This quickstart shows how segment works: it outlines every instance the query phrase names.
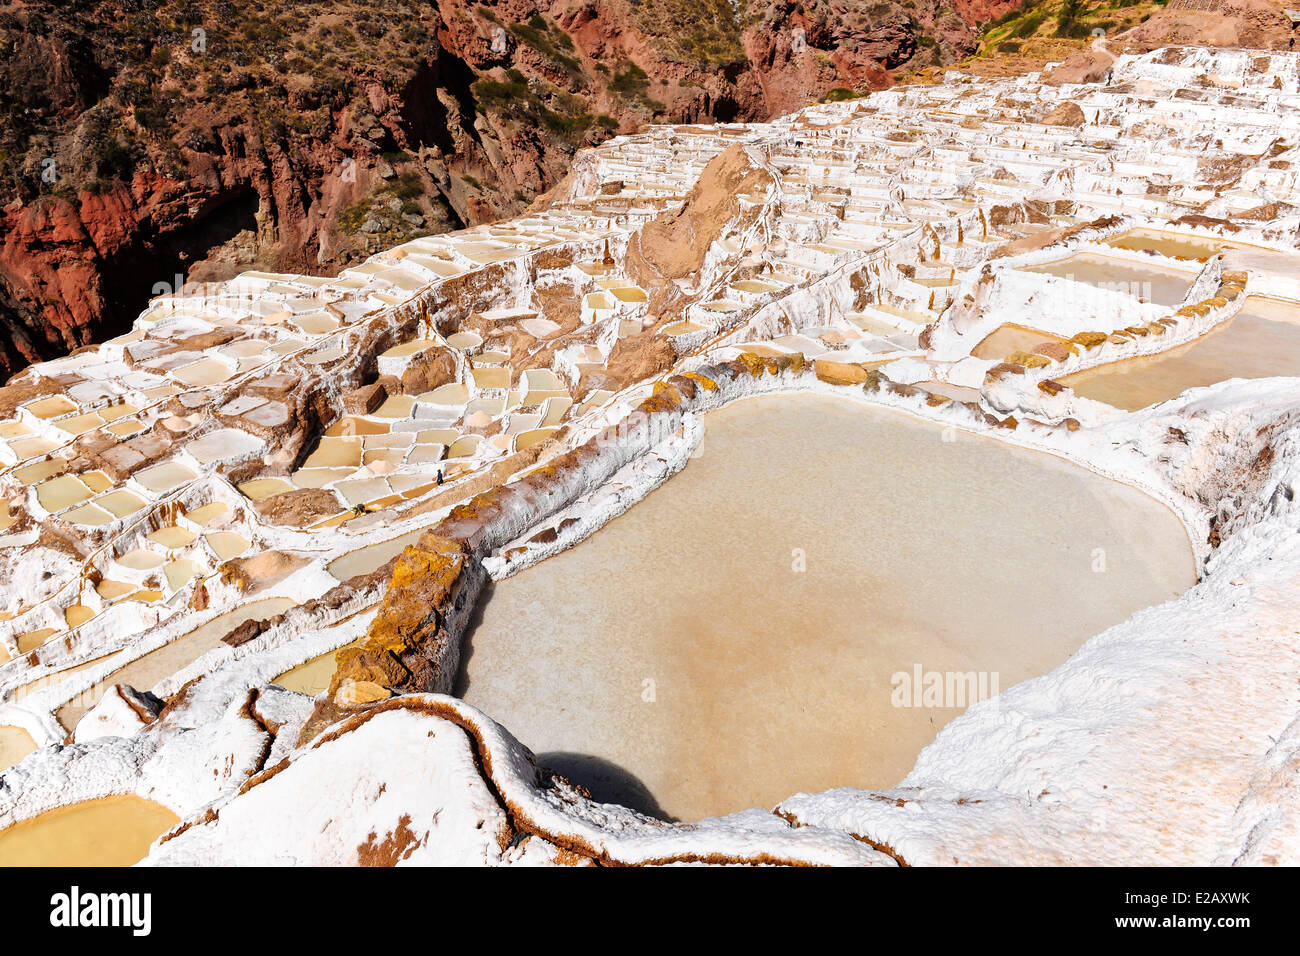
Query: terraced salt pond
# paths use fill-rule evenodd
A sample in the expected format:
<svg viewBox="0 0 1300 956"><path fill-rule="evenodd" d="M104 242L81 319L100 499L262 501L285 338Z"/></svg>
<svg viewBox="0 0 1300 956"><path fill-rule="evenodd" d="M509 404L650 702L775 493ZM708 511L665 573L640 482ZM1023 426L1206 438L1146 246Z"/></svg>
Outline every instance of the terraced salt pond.
<svg viewBox="0 0 1300 956"><path fill-rule="evenodd" d="M153 840L181 821L174 813L157 803L132 795L116 795L53 809L0 831L0 866L129 866L142 860Z"/></svg>
<svg viewBox="0 0 1300 956"><path fill-rule="evenodd" d="M1132 411L1173 398L1190 388L1211 385L1232 378L1258 378L1276 376L1300 376L1300 305L1251 295L1237 315L1198 340L1151 357L1122 361L1061 378L1079 395Z"/></svg>
<svg viewBox="0 0 1300 956"><path fill-rule="evenodd" d="M1106 244L1116 248L1138 251L1152 251L1168 257L1187 259L1203 260L1224 248L1239 247L1238 243L1143 228L1138 228L1106 240Z"/></svg>
<svg viewBox="0 0 1300 956"><path fill-rule="evenodd" d="M95 705L114 684L123 683L142 691L150 690L160 681L187 666L206 652L224 646L221 639L247 621L270 619L292 608L296 602L287 598L269 598L247 604L242 607L218 616L189 632L125 665L60 708L56 715L63 727L72 732L87 710Z"/></svg>
<svg viewBox="0 0 1300 956"><path fill-rule="evenodd" d="M1032 266L1023 266L1024 271L1050 275L1111 291L1122 292L1161 306L1175 308L1181 304L1195 277L1195 273L1146 265L1092 253L1079 253L1066 258Z"/></svg>
<svg viewBox="0 0 1300 956"><path fill-rule="evenodd" d="M1062 338L1012 324L1003 324L977 344L972 351L974 357L999 361L1016 351L1032 352L1035 348L1045 343L1060 342Z"/></svg>
<svg viewBox="0 0 1300 956"><path fill-rule="evenodd" d="M315 697L328 689L336 667L336 657L340 650L334 650L319 655L304 662L275 677L271 682L284 688Z"/></svg>
<svg viewBox="0 0 1300 956"><path fill-rule="evenodd" d="M966 434L944 442L941 428L903 414L826 396L751 399L709 415L701 454L681 473L587 541L493 586L468 637L458 693L506 726L549 765L588 786L596 797L685 820L774 803L794 793L838 786L890 787L906 776L918 753L962 708L893 707L891 676L901 671L997 672L1000 689L1060 665L1084 640L1141 608L1175 596L1194 582L1193 557L1182 526L1170 511L1144 494L1052 457Z"/></svg>
<svg viewBox="0 0 1300 956"><path fill-rule="evenodd" d="M36 750L36 745L29 733L21 728L12 726L0 726L0 773L18 763L28 755Z"/></svg>

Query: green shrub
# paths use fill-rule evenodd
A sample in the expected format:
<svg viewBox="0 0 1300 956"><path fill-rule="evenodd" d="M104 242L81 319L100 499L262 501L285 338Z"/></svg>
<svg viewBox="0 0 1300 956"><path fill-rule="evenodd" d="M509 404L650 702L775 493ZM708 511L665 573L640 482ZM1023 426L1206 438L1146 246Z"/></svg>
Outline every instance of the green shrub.
<svg viewBox="0 0 1300 956"><path fill-rule="evenodd" d="M1034 11L1026 16L1016 24L1013 30L1013 35L1021 39L1029 37L1036 33L1043 22L1046 18L1046 14L1042 11Z"/></svg>
<svg viewBox="0 0 1300 956"><path fill-rule="evenodd" d="M573 49L573 42L563 31L553 30L544 18L535 13L526 23L512 25L507 28L521 41L541 53L566 70L573 73L581 72L580 62L575 58L563 52L560 48Z"/></svg>
<svg viewBox="0 0 1300 956"><path fill-rule="evenodd" d="M648 83L648 74L638 65L629 61L623 68L614 74L610 87L614 92L630 96L644 96Z"/></svg>
<svg viewBox="0 0 1300 956"><path fill-rule="evenodd" d="M122 178L134 168L133 149L116 138L111 138L98 144L92 152L91 159L99 177Z"/></svg>
<svg viewBox="0 0 1300 956"><path fill-rule="evenodd" d="M529 97L531 93L524 75L518 69L512 68L507 71L507 78L504 82L483 78L472 85L472 91L476 99L486 107L495 107L499 108Z"/></svg>
<svg viewBox="0 0 1300 956"><path fill-rule="evenodd" d="M1061 37L1074 37L1086 35L1090 31L1079 22L1080 15L1084 14L1084 0L1064 0L1057 16L1057 22L1056 36Z"/></svg>
<svg viewBox="0 0 1300 956"><path fill-rule="evenodd" d="M419 174L413 171L402 172L391 184L384 187L384 191L400 199L407 200L423 195L425 191L424 183Z"/></svg>

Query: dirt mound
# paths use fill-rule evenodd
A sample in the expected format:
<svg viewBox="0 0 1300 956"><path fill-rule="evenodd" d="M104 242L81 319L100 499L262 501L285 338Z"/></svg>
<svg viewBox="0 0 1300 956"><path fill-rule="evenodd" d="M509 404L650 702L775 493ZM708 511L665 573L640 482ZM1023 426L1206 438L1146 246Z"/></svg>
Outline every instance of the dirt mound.
<svg viewBox="0 0 1300 956"><path fill-rule="evenodd" d="M663 212L647 225L629 248L628 268L643 288L660 289L672 280L692 276L700 270L709 246L739 214L740 206L737 194L762 193L772 184L769 172L754 165L743 146L737 144L722 152L708 164L682 206Z"/></svg>
<svg viewBox="0 0 1300 956"><path fill-rule="evenodd" d="M1095 83L1104 80L1114 62L1114 58L1103 52L1089 50L1071 55L1058 66L1044 73L1042 79L1044 83L1052 85Z"/></svg>
<svg viewBox="0 0 1300 956"><path fill-rule="evenodd" d="M1046 125L1065 127L1082 127L1086 122L1085 114L1077 104L1072 102L1065 102L1055 108L1043 118L1042 123Z"/></svg>
<svg viewBox="0 0 1300 956"><path fill-rule="evenodd" d="M301 527L339 514L341 509L337 496L327 489L296 489L257 502L255 506L259 515L264 521L277 526Z"/></svg>

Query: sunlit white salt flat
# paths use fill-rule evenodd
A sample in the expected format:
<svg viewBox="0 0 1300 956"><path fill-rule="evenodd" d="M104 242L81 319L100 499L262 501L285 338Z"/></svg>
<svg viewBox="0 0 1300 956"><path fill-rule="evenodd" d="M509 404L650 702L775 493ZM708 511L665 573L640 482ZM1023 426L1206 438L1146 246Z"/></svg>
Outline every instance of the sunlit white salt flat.
<svg viewBox="0 0 1300 956"><path fill-rule="evenodd" d="M263 441L248 433L240 430L226 428L213 431L186 444L185 449L201 464L207 464L223 458L231 458L246 455L258 450L264 445ZM243 414L253 409L245 408L235 414ZM256 407L263 407L266 403L262 401Z"/></svg>

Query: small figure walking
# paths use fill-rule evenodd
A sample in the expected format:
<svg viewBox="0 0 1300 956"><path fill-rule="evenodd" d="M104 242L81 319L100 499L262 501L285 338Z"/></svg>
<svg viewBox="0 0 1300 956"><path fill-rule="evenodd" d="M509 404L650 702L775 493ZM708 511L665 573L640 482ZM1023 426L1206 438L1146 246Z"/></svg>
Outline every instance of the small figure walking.
<svg viewBox="0 0 1300 956"><path fill-rule="evenodd" d="M436 483L440 487L444 482L444 478L443 473L441 469L437 470Z"/></svg>

